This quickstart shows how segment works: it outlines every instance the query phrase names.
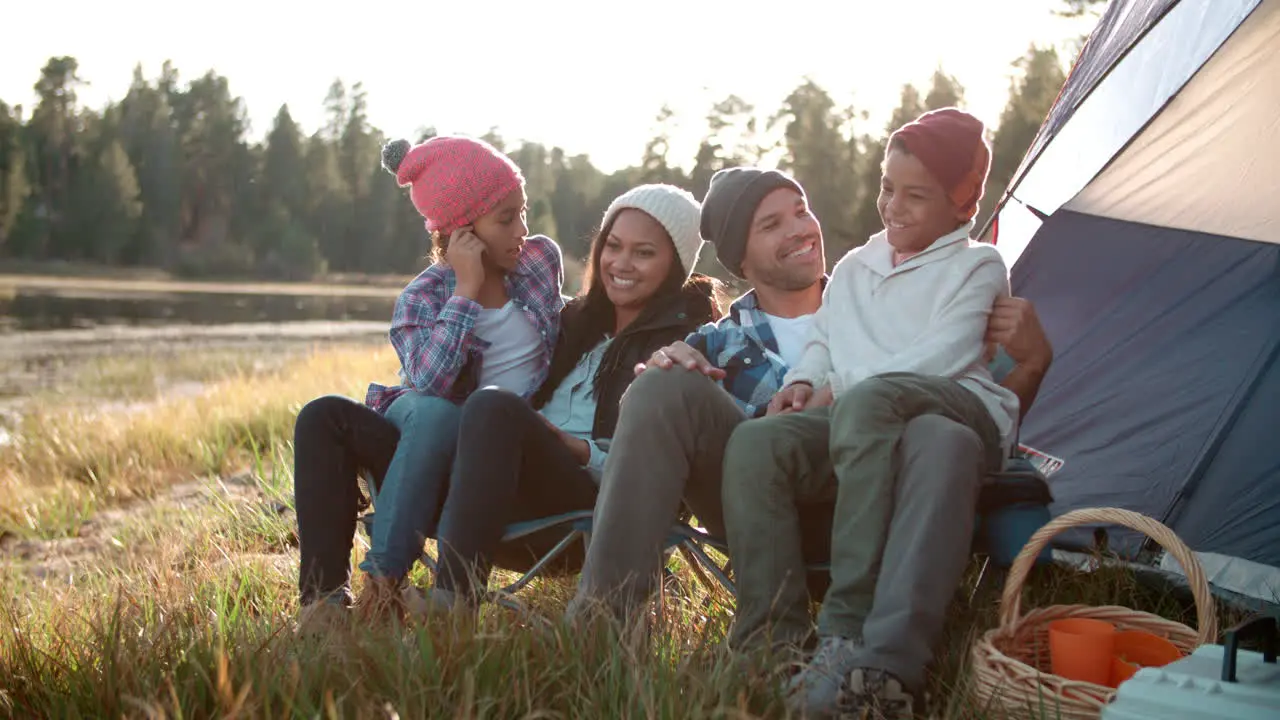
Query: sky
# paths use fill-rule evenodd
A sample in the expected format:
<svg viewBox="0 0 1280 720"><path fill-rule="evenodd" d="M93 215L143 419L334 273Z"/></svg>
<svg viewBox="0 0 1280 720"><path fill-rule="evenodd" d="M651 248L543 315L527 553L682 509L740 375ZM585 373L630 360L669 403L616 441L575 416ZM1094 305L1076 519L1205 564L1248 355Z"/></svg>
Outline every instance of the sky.
<svg viewBox="0 0 1280 720"><path fill-rule="evenodd" d="M264 137L282 103L309 134L321 125L323 98L334 79L365 84L370 122L391 137L414 137L420 128L479 135L496 126L509 145L524 139L588 155L606 172L638 162L664 103L675 112L672 159L692 158L711 104L733 93L754 104L766 118L806 76L816 80L843 105L851 103L871 113L869 130L883 127L905 82L925 87L939 65L964 85L968 110L994 126L1007 100L1013 62L1034 43L1068 49L1092 22L1054 17L1059 0L651 0L623 3L606 0L418 0L370 0L340 5L272 0L188 4L153 0L61 0L54 33L47 6L17 2L3 10L4 40L0 45L0 98L10 104L34 105L33 86L49 56L74 55L87 86L77 91L82 105L97 108L122 97L139 62L146 77L156 78L165 59L172 60L184 81L215 69L247 104L253 140Z"/></svg>

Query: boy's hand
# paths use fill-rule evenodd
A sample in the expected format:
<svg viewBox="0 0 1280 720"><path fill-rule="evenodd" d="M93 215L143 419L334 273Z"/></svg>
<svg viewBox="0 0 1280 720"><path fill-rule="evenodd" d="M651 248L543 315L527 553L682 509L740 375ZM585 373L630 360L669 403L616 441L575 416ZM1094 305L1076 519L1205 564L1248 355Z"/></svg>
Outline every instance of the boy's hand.
<svg viewBox="0 0 1280 720"><path fill-rule="evenodd" d="M697 350L681 341L655 351L646 364L638 364L635 369L635 375L639 375L649 368L657 367L664 370L679 366L691 371L697 371L715 380L724 379L726 372L722 369L714 366Z"/></svg>
<svg viewBox="0 0 1280 720"><path fill-rule="evenodd" d="M814 388L809 383L798 382L788 385L774 395L769 404L765 416L770 416L803 410L814 395Z"/></svg>
<svg viewBox="0 0 1280 720"><path fill-rule="evenodd" d="M814 408L824 407L833 405L834 401L833 387L829 384L814 392L807 404L805 406L806 410Z"/></svg>

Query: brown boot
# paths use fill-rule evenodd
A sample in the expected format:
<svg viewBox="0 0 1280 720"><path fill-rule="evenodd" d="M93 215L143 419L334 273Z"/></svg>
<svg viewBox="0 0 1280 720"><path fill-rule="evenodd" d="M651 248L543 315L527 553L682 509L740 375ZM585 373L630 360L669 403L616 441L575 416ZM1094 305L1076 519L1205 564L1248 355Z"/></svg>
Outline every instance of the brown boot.
<svg viewBox="0 0 1280 720"><path fill-rule="evenodd" d="M394 578L366 576L364 586L353 607L356 616L364 623L377 623L393 620L401 621L405 619L406 610L399 580Z"/></svg>
<svg viewBox="0 0 1280 720"><path fill-rule="evenodd" d="M309 603L301 608L298 617L295 632L298 637L330 637L345 627L351 611L339 604L320 600Z"/></svg>

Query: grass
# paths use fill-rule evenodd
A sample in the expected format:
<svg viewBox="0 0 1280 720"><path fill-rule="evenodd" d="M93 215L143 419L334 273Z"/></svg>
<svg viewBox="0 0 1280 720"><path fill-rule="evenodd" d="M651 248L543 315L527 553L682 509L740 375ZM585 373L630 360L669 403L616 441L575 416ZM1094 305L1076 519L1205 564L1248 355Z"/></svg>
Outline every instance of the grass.
<svg viewBox="0 0 1280 720"><path fill-rule="evenodd" d="M190 394L190 389L200 389L204 383L220 381L233 377L254 377L283 370L288 363L298 360L301 352L282 349L266 356L260 348L223 348L217 347L193 352L150 352L126 355L108 355L90 358L80 366L65 387L59 389L58 394L91 397L96 401L105 400L149 402L176 388ZM45 402L54 402L62 398L44 397Z"/></svg>
<svg viewBox="0 0 1280 720"><path fill-rule="evenodd" d="M177 478L222 474L242 466L258 454L272 452L291 440L293 418L302 402L329 391L363 397L364 378L388 378L388 370L396 365L391 349L356 348L309 355L291 366L244 366L232 361L219 370L204 360L198 368L211 377L227 371L231 375L210 383L199 396L164 399L124 413L99 411L94 405L49 402L33 403L13 431L15 442L0 448L0 495L7 500L0 508L0 531L24 537L56 537L69 535L103 503L148 498ZM141 390L141 376L124 362L104 365L104 374Z"/></svg>
<svg viewBox="0 0 1280 720"><path fill-rule="evenodd" d="M4 522L13 538L0 546L0 717L248 718L253 717L362 718L427 717L478 718L737 718L785 716L777 687L726 653L721 642L732 618L732 605L699 585L687 568L673 564L681 597L668 596L643 629L598 625L585 631L531 621L499 607L487 607L476 622L441 617L409 631L365 626L321 640L295 637L297 552L289 441L294 413L302 402L326 391L360 395L364 378L384 376L394 362L389 350L349 349L314 354L287 368L237 368L195 397L163 400L122 415L96 415L73 409L36 411L21 420L19 445L0 451ZM972 640L995 623L1000 583L989 576L968 599L979 570L976 563L949 612L948 629L930 685L931 704L938 717L983 716L964 700L964 661ZM1054 567L1030 581L1025 606L1078 602L1143 608L1195 625L1186 600L1177 593L1145 587L1128 572L1107 567L1089 574ZM572 578L537 581L523 595L537 616L556 619L573 590Z"/></svg>

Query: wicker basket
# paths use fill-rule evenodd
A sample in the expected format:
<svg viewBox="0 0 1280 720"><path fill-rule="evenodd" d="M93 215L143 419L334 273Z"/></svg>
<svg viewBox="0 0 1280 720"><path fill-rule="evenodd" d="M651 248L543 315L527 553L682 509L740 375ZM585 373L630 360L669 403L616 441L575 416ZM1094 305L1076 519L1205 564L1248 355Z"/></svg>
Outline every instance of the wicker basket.
<svg viewBox="0 0 1280 720"><path fill-rule="evenodd" d="M1101 508L1072 511L1050 522L1034 534L1013 562L1001 598L999 625L976 641L971 650L972 673L970 691L975 709L994 717L1029 718L1097 719L1117 690L1110 687L1066 679L1050 673L1048 623L1062 618L1091 618L1114 623L1119 630L1142 630L1167 638L1186 653L1215 639L1218 629L1216 610L1203 570L1190 549L1166 526L1144 515L1121 509ZM1200 632L1152 614L1117 606L1055 605L1021 614L1022 587L1036 557L1053 536L1065 529L1086 524L1116 524L1147 534L1180 562L1194 595Z"/></svg>

